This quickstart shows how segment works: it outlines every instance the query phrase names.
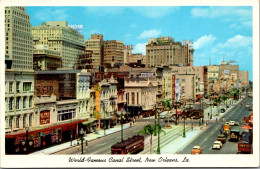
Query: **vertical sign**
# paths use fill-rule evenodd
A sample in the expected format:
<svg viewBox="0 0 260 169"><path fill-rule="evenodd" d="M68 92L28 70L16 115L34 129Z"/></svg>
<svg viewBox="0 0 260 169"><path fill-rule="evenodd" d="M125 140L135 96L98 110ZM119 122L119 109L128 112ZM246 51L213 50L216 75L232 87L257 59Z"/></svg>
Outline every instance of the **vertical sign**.
<svg viewBox="0 0 260 169"><path fill-rule="evenodd" d="M172 75L172 100L175 100L175 75Z"/></svg>
<svg viewBox="0 0 260 169"><path fill-rule="evenodd" d="M100 85L99 86L98 84L94 86L94 88L96 99L96 111L94 115L96 119L99 119L100 118L99 111L99 100L101 88Z"/></svg>

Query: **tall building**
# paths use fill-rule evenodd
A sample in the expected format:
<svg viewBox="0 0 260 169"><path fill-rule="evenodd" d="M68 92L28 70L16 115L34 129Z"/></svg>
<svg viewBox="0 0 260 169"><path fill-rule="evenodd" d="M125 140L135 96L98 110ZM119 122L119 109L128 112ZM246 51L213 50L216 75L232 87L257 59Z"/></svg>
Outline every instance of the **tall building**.
<svg viewBox="0 0 260 169"><path fill-rule="evenodd" d="M156 39L153 38L148 40L148 45L146 45L146 49L147 61L148 67L163 66L179 65L183 65L192 66L193 64L193 53L194 51L192 47L191 43L187 43L186 40L183 44L180 42L175 42L173 38L167 36L165 37L160 37Z"/></svg>
<svg viewBox="0 0 260 169"><path fill-rule="evenodd" d="M42 23L40 26L36 26L32 27L32 29L33 41L34 45L43 44L48 45L49 49L54 51L59 52L62 59L62 67L65 68L73 67L76 61L78 55L83 54L85 49L84 42L84 36L78 33L78 31L73 29L69 27L67 21L47 21L46 23Z"/></svg>
<svg viewBox="0 0 260 169"><path fill-rule="evenodd" d="M30 16L26 12L26 7L6 7L5 10L5 49L5 58L6 62L5 73L5 123L6 133L12 133L24 131L25 127L31 127L32 123L34 108L34 82L33 59L33 38L31 33L30 20Z"/></svg>
<svg viewBox="0 0 260 169"><path fill-rule="evenodd" d="M116 63L120 63L123 64L124 62L124 42L115 40L111 40L109 41L104 41L104 64L111 64L112 66Z"/></svg>
<svg viewBox="0 0 260 169"><path fill-rule="evenodd" d="M87 39L85 44L86 48L86 50L92 51L93 52L92 55L92 64L94 69L98 69L101 65L101 64L103 61L103 35L101 34L92 34L91 37L91 39Z"/></svg>
<svg viewBox="0 0 260 169"><path fill-rule="evenodd" d="M125 45L124 48L124 62L122 63L127 64L131 62L130 59L131 61L131 59L133 47L133 45Z"/></svg>
<svg viewBox="0 0 260 169"><path fill-rule="evenodd" d="M239 79L242 86L246 86L249 85L249 72L247 71L239 71Z"/></svg>
<svg viewBox="0 0 260 169"><path fill-rule="evenodd" d="M21 70L25 71L34 69L33 68L33 45L30 22L30 17L26 12L26 8L24 7L6 7L5 10L5 54L9 56L9 59L13 60L12 61L12 65L11 69L14 70Z"/></svg>

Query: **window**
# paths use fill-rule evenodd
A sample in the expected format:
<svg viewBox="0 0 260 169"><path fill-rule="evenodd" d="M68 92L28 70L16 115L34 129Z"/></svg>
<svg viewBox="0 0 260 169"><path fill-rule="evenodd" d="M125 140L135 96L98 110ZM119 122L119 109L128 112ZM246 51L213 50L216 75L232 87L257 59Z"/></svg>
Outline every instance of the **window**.
<svg viewBox="0 0 260 169"><path fill-rule="evenodd" d="M16 109L20 109L20 97L17 97L16 100Z"/></svg>
<svg viewBox="0 0 260 169"><path fill-rule="evenodd" d="M23 100L23 108L26 108L26 99L28 98L24 97Z"/></svg>
<svg viewBox="0 0 260 169"><path fill-rule="evenodd" d="M9 127L12 128L12 123L13 117L10 117L9 122Z"/></svg>
<svg viewBox="0 0 260 169"><path fill-rule="evenodd" d="M24 115L23 118L23 128L27 127L26 126L26 115Z"/></svg>
<svg viewBox="0 0 260 169"><path fill-rule="evenodd" d="M18 80L16 83L16 92L20 92L20 82Z"/></svg>
<svg viewBox="0 0 260 169"><path fill-rule="evenodd" d="M31 88L32 82L24 82L23 85L23 91L31 91Z"/></svg>
<svg viewBox="0 0 260 169"><path fill-rule="evenodd" d="M32 107L32 101L33 97L31 96L30 95L29 102L29 107Z"/></svg>
<svg viewBox="0 0 260 169"><path fill-rule="evenodd" d="M13 110L13 98L12 96L9 100L9 110Z"/></svg>
<svg viewBox="0 0 260 169"><path fill-rule="evenodd" d="M137 93L137 104L139 104L139 93Z"/></svg>
<svg viewBox="0 0 260 169"><path fill-rule="evenodd" d="M135 104L135 93L133 91L131 95L132 96L131 99L131 104Z"/></svg>
<svg viewBox="0 0 260 169"><path fill-rule="evenodd" d="M10 82L9 85L9 92L13 92L13 82Z"/></svg>
<svg viewBox="0 0 260 169"><path fill-rule="evenodd" d="M16 122L16 128L19 128L19 117L17 117Z"/></svg>
<svg viewBox="0 0 260 169"><path fill-rule="evenodd" d="M32 124L32 115L30 115L29 118L29 125L31 128Z"/></svg>

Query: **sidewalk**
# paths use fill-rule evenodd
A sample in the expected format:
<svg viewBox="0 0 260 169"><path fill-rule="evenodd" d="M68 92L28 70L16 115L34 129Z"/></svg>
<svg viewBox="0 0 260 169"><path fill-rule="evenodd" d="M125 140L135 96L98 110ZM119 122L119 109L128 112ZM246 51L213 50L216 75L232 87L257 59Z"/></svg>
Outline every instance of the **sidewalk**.
<svg viewBox="0 0 260 169"><path fill-rule="evenodd" d="M77 139L76 139L72 141L72 146L70 141L68 142L56 145L55 145L52 147L47 148L36 152L34 152L28 155L50 155L56 152L71 148L71 147L76 146L77 144ZM99 129L101 130L98 130L98 134L92 133L86 134L83 139L89 141L97 139L104 136L104 131L103 129ZM117 132L121 130L121 125L118 125L111 128L105 130L106 136L107 135ZM130 127L130 125L131 124L127 123L123 125L123 129L131 128Z"/></svg>

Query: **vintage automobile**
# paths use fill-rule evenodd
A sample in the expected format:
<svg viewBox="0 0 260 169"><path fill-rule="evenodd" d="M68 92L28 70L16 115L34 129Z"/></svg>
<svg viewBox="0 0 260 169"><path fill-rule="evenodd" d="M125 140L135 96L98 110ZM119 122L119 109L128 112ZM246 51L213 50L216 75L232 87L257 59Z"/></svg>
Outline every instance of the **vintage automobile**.
<svg viewBox="0 0 260 169"><path fill-rule="evenodd" d="M203 149L199 146L194 146L192 150L191 149L191 154L201 154L202 150Z"/></svg>
<svg viewBox="0 0 260 169"><path fill-rule="evenodd" d="M213 149L219 149L219 151L222 147L222 145L221 141L215 141L213 144L212 150Z"/></svg>

